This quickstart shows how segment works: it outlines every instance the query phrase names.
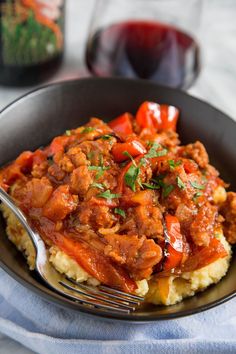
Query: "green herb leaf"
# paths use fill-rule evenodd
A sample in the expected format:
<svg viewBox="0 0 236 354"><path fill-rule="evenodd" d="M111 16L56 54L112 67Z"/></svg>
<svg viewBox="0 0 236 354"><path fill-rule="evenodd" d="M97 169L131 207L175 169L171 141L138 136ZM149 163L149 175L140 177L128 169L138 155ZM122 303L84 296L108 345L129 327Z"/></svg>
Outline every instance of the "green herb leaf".
<svg viewBox="0 0 236 354"><path fill-rule="evenodd" d="M148 140L146 141L146 143L148 147L152 147L154 144L158 144L152 141ZM158 145L159 145L159 144Z"/></svg>
<svg viewBox="0 0 236 354"><path fill-rule="evenodd" d="M159 186L162 187L164 187L165 184L164 184L163 180L165 176L166 175L159 175L151 179L151 182L153 182Z"/></svg>
<svg viewBox="0 0 236 354"><path fill-rule="evenodd" d="M108 140L112 138L114 136L107 134L106 134L99 137L103 140Z"/></svg>
<svg viewBox="0 0 236 354"><path fill-rule="evenodd" d="M66 130L65 133L65 135L70 136L71 136L71 130Z"/></svg>
<svg viewBox="0 0 236 354"><path fill-rule="evenodd" d="M123 217L124 219L126 216L126 215L125 211L119 208L115 208L114 211L115 213Z"/></svg>
<svg viewBox="0 0 236 354"><path fill-rule="evenodd" d="M154 142L152 145L152 146L148 153L144 155L147 158L153 158L157 157L164 156L168 153L168 150L164 148L165 149L159 150L157 150L161 148L161 145L157 143Z"/></svg>
<svg viewBox="0 0 236 354"><path fill-rule="evenodd" d="M135 161L132 156L128 151L125 151L121 153L123 154L123 155L128 157L128 159L129 157L131 161L132 161L135 166L137 166Z"/></svg>
<svg viewBox="0 0 236 354"><path fill-rule="evenodd" d="M134 192L136 191L135 184L137 179L140 172L140 168L132 164L128 170L125 175L125 181L126 185L130 187Z"/></svg>
<svg viewBox="0 0 236 354"><path fill-rule="evenodd" d="M100 166L103 167L104 160L103 155L104 154L100 154L99 159Z"/></svg>
<svg viewBox="0 0 236 354"><path fill-rule="evenodd" d="M176 181L179 188L183 190L185 189L185 184L184 183L179 176L177 176Z"/></svg>
<svg viewBox="0 0 236 354"><path fill-rule="evenodd" d="M95 177L95 179L99 179L104 173L104 171L110 169L110 167L100 166L88 166L88 170L93 170L98 171L98 172Z"/></svg>
<svg viewBox="0 0 236 354"><path fill-rule="evenodd" d="M160 189L160 186L158 184L154 185L156 184L142 183L142 186L146 187L147 189L151 189L155 190L156 189Z"/></svg>
<svg viewBox="0 0 236 354"><path fill-rule="evenodd" d="M139 167L146 166L147 162L147 161L143 156L140 160L139 165Z"/></svg>
<svg viewBox="0 0 236 354"><path fill-rule="evenodd" d="M120 197L120 194L115 194L111 193L111 191L110 190L106 190L106 191L101 193L96 196L98 197L107 199L111 199L118 198Z"/></svg>
<svg viewBox="0 0 236 354"><path fill-rule="evenodd" d="M204 190L205 188L205 186L197 183L198 182L192 181L190 181L190 183L192 186L193 187L196 189Z"/></svg>
<svg viewBox="0 0 236 354"><path fill-rule="evenodd" d="M174 189L175 188L174 185L164 185L163 188L163 196L166 198Z"/></svg>
<svg viewBox="0 0 236 354"><path fill-rule="evenodd" d="M169 164L171 170L173 170L178 166L182 164L182 161L178 161L176 162L173 160L168 160L168 164Z"/></svg>
<svg viewBox="0 0 236 354"><path fill-rule="evenodd" d="M105 187L103 184L94 182L94 183L91 184L91 187L98 188L98 189L102 189L102 191Z"/></svg>
<svg viewBox="0 0 236 354"><path fill-rule="evenodd" d="M47 159L48 163L50 166L54 163L53 156L48 156Z"/></svg>
<svg viewBox="0 0 236 354"><path fill-rule="evenodd" d="M87 133L89 133L95 130L97 130L93 127L85 127L81 132L82 134Z"/></svg>
<svg viewBox="0 0 236 354"><path fill-rule="evenodd" d="M89 160L93 158L95 154L94 151L91 151L87 153L87 156Z"/></svg>
<svg viewBox="0 0 236 354"><path fill-rule="evenodd" d="M88 166L88 170L93 170L100 171L102 167L100 166Z"/></svg>
<svg viewBox="0 0 236 354"><path fill-rule="evenodd" d="M193 201L196 202L198 198L199 197L203 195L202 192L198 192L196 193L195 193L193 197Z"/></svg>

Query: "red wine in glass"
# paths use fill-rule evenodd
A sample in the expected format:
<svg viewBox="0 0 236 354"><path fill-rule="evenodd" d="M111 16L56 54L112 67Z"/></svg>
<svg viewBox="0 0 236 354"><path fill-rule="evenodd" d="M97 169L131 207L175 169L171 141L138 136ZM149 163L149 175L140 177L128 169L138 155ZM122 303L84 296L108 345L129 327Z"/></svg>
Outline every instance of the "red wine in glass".
<svg viewBox="0 0 236 354"><path fill-rule="evenodd" d="M200 68L199 51L199 47L196 41L189 35L174 27L162 23L143 21L127 21L111 25L105 28L98 30L90 39L87 46L86 59L87 65L89 69L94 75L101 76L119 76L152 80L158 83L173 87L183 88L187 88L191 85L198 74Z"/></svg>

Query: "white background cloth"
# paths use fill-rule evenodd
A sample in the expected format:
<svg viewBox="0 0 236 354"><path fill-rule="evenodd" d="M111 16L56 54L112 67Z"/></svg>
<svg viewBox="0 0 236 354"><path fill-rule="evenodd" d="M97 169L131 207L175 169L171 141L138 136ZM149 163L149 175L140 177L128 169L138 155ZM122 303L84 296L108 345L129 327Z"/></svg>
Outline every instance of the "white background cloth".
<svg viewBox="0 0 236 354"><path fill-rule="evenodd" d="M236 120L236 23L235 19L236 15L236 0L203 0L204 3L202 17L200 35L200 39L203 57L203 67L200 75L195 85L191 88L190 93L207 101L229 114L232 118ZM63 79L79 78L88 74L85 67L84 60L84 54L85 44L89 29L89 24L94 4L96 0L66 0L67 9L66 26L66 53L64 62L62 67L55 77L50 81L55 81ZM4 336L0 334L0 354L27 354L32 352ZM28 91L30 89L17 89L0 87L0 110L14 99Z"/></svg>

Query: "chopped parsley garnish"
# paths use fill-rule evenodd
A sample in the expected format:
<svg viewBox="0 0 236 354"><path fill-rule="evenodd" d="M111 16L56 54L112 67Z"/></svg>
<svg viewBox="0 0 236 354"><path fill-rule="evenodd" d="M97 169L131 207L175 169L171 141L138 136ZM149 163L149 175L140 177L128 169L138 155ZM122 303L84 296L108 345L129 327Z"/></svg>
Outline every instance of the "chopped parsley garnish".
<svg viewBox="0 0 236 354"><path fill-rule="evenodd" d="M178 166L182 164L182 161L178 161L176 162L173 160L168 160L168 164L169 164L171 170L173 170Z"/></svg>
<svg viewBox="0 0 236 354"><path fill-rule="evenodd" d="M95 154L94 151L91 151L87 153L87 156L89 160L93 158Z"/></svg>
<svg viewBox="0 0 236 354"><path fill-rule="evenodd" d="M65 135L70 136L71 136L71 130L66 130L65 133Z"/></svg>
<svg viewBox="0 0 236 354"><path fill-rule="evenodd" d="M183 190L185 189L185 184L184 183L179 176L177 176L176 181L179 188Z"/></svg>
<svg viewBox="0 0 236 354"><path fill-rule="evenodd" d="M192 181L190 181L190 183L192 186L193 187L196 189L204 190L205 188L205 186L197 183L198 182Z"/></svg>
<svg viewBox="0 0 236 354"><path fill-rule="evenodd" d="M136 189L135 184L140 172L140 168L132 164L128 170L125 175L125 182L127 186L129 186L135 193Z"/></svg>
<svg viewBox="0 0 236 354"><path fill-rule="evenodd" d="M98 189L102 189L102 191L105 187L104 184L94 182L94 183L91 184L91 187L98 188Z"/></svg>
<svg viewBox="0 0 236 354"><path fill-rule="evenodd" d="M164 187L165 184L164 184L163 180L165 176L166 175L159 175L155 177L150 180L159 186L162 187Z"/></svg>
<svg viewBox="0 0 236 354"><path fill-rule="evenodd" d="M103 156L104 155L100 154L99 159L100 166L103 166L104 160Z"/></svg>
<svg viewBox="0 0 236 354"><path fill-rule="evenodd" d="M195 193L193 197L193 201L196 202L199 197L203 195L202 192L199 192Z"/></svg>
<svg viewBox="0 0 236 354"><path fill-rule="evenodd" d="M152 145L152 146L148 152L148 153L144 155L146 159L147 158L153 158L157 157L164 156L168 153L168 150L165 148L161 149L163 150L157 150L161 148L161 145L154 142Z"/></svg>
<svg viewBox="0 0 236 354"><path fill-rule="evenodd" d="M132 156L128 151L125 151L121 153L124 154L122 155L129 157L127 158L131 158L130 159L136 167L136 163Z"/></svg>
<svg viewBox="0 0 236 354"><path fill-rule="evenodd" d="M114 136L107 134L103 135L100 137L102 140L108 140L112 138Z"/></svg>
<svg viewBox="0 0 236 354"><path fill-rule="evenodd" d="M49 156L48 155L47 160L49 165L52 165L54 163L53 156L53 155Z"/></svg>
<svg viewBox="0 0 236 354"><path fill-rule="evenodd" d="M107 199L111 199L118 198L120 197L120 194L115 194L111 193L111 191L110 190L106 190L106 191L101 193L96 196L98 197Z"/></svg>
<svg viewBox="0 0 236 354"><path fill-rule="evenodd" d="M146 187L148 189L155 189L153 190L157 189L160 189L160 186L157 184L142 183L142 186Z"/></svg>
<svg viewBox="0 0 236 354"><path fill-rule="evenodd" d="M104 171L110 169L110 167L100 166L88 166L88 170L93 170L98 171L95 177L95 179L99 179L104 173Z"/></svg>
<svg viewBox="0 0 236 354"><path fill-rule="evenodd" d="M87 133L89 133L95 130L95 128L93 127L85 127L81 132L82 134Z"/></svg>
<svg viewBox="0 0 236 354"><path fill-rule="evenodd" d="M140 168L142 166L146 166L147 162L147 161L143 156L140 160L139 164Z"/></svg>
<svg viewBox="0 0 236 354"><path fill-rule="evenodd" d="M125 211L119 208L115 208L114 211L115 213L123 217L124 219L126 216L126 215Z"/></svg>
<svg viewBox="0 0 236 354"><path fill-rule="evenodd" d="M148 140L147 139L146 143L148 147L152 147L155 143L156 144L155 142Z"/></svg>
<svg viewBox="0 0 236 354"><path fill-rule="evenodd" d="M173 186L175 185L168 185L164 184L163 189L163 196L166 197L173 191L175 187Z"/></svg>

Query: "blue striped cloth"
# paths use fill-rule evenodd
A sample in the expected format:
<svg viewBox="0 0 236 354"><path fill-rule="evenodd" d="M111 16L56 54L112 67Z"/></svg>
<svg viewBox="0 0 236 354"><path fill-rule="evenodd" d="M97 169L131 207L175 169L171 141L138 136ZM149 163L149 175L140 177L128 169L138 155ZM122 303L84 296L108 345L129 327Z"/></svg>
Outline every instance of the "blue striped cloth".
<svg viewBox="0 0 236 354"><path fill-rule="evenodd" d="M143 353L152 354L173 353L177 354L188 353L205 353L209 354L226 353L236 353L236 298L209 311L184 318L168 321L153 322L149 324L132 324L114 321L110 322L73 311L61 309L42 299L19 284L2 270L0 270L0 332L12 338L38 353L47 354L71 354L75 353L90 354L113 354L120 353L139 354Z"/></svg>

